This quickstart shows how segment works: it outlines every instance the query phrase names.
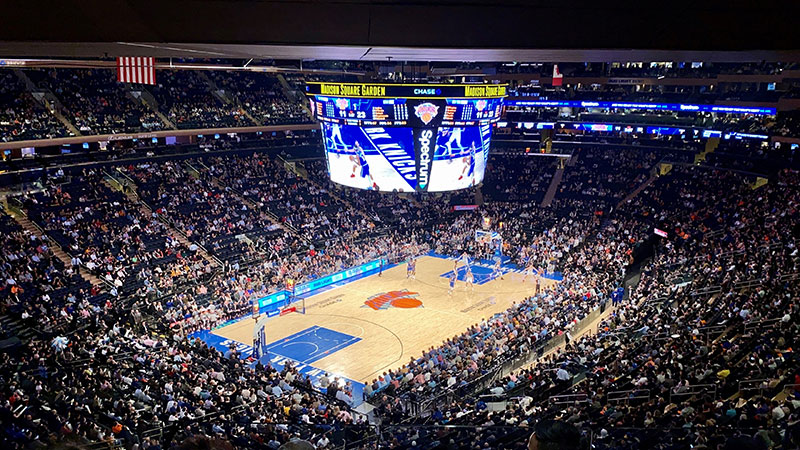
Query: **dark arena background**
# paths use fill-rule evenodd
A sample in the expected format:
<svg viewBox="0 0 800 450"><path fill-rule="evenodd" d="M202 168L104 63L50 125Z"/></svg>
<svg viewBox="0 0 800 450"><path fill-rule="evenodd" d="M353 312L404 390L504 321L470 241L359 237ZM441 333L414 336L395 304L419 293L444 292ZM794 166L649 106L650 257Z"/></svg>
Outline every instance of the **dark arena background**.
<svg viewBox="0 0 800 450"><path fill-rule="evenodd" d="M182 450L253 449L573 450L800 449L800 302L800 73L796 2L564 2L250 1L37 1L5 4L0 35L0 439L4 449Z"/></svg>

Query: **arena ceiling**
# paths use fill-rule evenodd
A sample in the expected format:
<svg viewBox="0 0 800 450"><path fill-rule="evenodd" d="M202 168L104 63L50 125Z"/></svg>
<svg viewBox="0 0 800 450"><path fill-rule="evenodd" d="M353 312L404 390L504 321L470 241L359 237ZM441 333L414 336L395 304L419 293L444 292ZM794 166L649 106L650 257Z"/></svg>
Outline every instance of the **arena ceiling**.
<svg viewBox="0 0 800 450"><path fill-rule="evenodd" d="M605 2L586 0L483 0L179 0L175 1L153 0L29 0L4 4L4 23L0 30L0 57L99 57L103 56L212 57L303 59L427 61L626 61L691 60L714 61L800 61L800 39L796 29L800 2L780 0L673 0L668 2L649 0L617 0Z"/></svg>

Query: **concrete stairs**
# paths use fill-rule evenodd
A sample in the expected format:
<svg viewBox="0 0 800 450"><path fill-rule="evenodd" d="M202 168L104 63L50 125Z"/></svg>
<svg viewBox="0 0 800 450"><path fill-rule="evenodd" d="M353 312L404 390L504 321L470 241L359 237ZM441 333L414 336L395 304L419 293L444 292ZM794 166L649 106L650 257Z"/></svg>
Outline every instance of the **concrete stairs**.
<svg viewBox="0 0 800 450"><path fill-rule="evenodd" d="M564 172L564 168L560 168L555 171L550 184L546 192L541 204L542 207L546 207L551 204L557 192L560 183L563 177Z"/></svg>
<svg viewBox="0 0 800 450"><path fill-rule="evenodd" d="M244 108L239 99L234 97L224 90L218 88L214 80L209 77L204 71L197 71L198 75L209 87L212 93L212 95L224 103L234 106L239 109L242 114L253 124L257 126L262 124L254 117Z"/></svg>
<svg viewBox="0 0 800 450"><path fill-rule="evenodd" d="M18 78L26 87L29 92L34 92L39 90L29 77L25 74L23 70L19 69L14 69L13 72Z"/></svg>
<svg viewBox="0 0 800 450"><path fill-rule="evenodd" d="M130 183L125 183L118 181L109 175L102 180L110 189L122 192L132 203L137 205L142 213L147 217L152 217L153 211L146 203L142 201L135 190L135 186L131 186ZM176 238L179 242L187 247L193 244L185 234L176 229L170 224L162 218L162 222L167 226L172 236ZM198 245L197 253L199 254L214 267L221 267L221 261L208 253L203 247Z"/></svg>
<svg viewBox="0 0 800 450"><path fill-rule="evenodd" d="M571 167L575 165L578 159L578 158L577 154L573 154L568 160L567 159L566 166Z"/></svg>
<svg viewBox="0 0 800 450"><path fill-rule="evenodd" d="M35 333L29 327L22 324L15 319L7 315L0 315L0 329L1 329L15 336L22 341L28 341L34 337Z"/></svg>
<svg viewBox="0 0 800 450"><path fill-rule="evenodd" d="M20 226L25 230L40 237L44 237L50 243L50 247L54 255L67 267L71 267L72 263L71 256L58 244L47 236L39 226L34 223L25 215L12 212L11 215ZM85 269L81 267L77 270L83 279L96 286L106 286L102 280Z"/></svg>
<svg viewBox="0 0 800 450"><path fill-rule="evenodd" d="M83 134L60 112L65 109L53 93L47 90L39 88L33 82L21 69L15 69L14 73L27 88L31 93L32 97L50 111L56 119L60 121L74 136L80 136Z"/></svg>
<svg viewBox="0 0 800 450"><path fill-rule="evenodd" d="M308 244L310 242L299 230L292 226L284 223L273 213L267 209L260 206L235 189L226 185L216 177L210 175L209 168L201 162L200 165L201 169L190 167L197 172L199 176L200 170L204 170L207 176L206 179L214 186L223 191L227 192L232 195L244 204L250 209L256 211L261 211L265 213L268 220L290 234L299 238Z"/></svg>
<svg viewBox="0 0 800 450"><path fill-rule="evenodd" d="M649 178L631 192L616 205L616 209L618 209L625 204L634 198L640 193L653 183L658 177L657 173L655 169L653 169Z"/></svg>
<svg viewBox="0 0 800 450"><path fill-rule="evenodd" d="M50 111L72 134L77 136L81 136L82 134L79 129L72 124L60 111L64 109L58 105L60 104L54 102L55 97L54 94L47 94L42 98L42 102ZM53 102L52 104L48 104L49 102Z"/></svg>
<svg viewBox="0 0 800 450"><path fill-rule="evenodd" d="M309 117L313 118L307 102L302 94L297 93L289 84L285 78L282 74L278 73L276 76L281 86L285 96L291 101L298 102L302 108Z"/></svg>
<svg viewBox="0 0 800 450"><path fill-rule="evenodd" d="M278 155L277 158L281 163L285 169L304 179L308 180L310 179L307 171L303 164L300 164L296 161L289 161L285 160L282 156Z"/></svg>
<svg viewBox="0 0 800 450"><path fill-rule="evenodd" d="M127 95L135 102L144 106L152 112L166 125L171 129L177 129L176 125L159 110L157 102L152 94L142 88L141 90L136 90L131 86L130 90L127 91Z"/></svg>
<svg viewBox="0 0 800 450"><path fill-rule="evenodd" d="M696 165L705 162L708 154L713 152L718 147L720 140L719 138L710 138L705 142L705 147L703 151L695 155L695 159L694 162Z"/></svg>
<svg viewBox="0 0 800 450"><path fill-rule="evenodd" d="M481 188L477 188L475 191L474 196L474 200L475 204L480 206L484 204L484 199Z"/></svg>

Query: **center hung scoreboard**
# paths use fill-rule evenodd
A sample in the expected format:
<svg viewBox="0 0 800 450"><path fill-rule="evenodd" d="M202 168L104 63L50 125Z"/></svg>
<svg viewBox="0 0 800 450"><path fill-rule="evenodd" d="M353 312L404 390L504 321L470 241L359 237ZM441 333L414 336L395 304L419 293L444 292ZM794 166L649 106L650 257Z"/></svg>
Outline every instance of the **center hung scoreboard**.
<svg viewBox="0 0 800 450"><path fill-rule="evenodd" d="M440 192L467 188L482 183L489 154L492 129L502 114L508 86L493 84L390 84L309 82L306 86L311 112L321 124L329 176L333 182L356 188L393 192Z"/></svg>

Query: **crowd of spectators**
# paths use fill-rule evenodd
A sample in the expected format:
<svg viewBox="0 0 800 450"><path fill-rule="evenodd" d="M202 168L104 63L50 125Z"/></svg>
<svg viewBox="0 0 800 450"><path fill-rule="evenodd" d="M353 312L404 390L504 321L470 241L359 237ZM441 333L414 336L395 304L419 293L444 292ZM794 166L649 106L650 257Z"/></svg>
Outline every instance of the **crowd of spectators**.
<svg viewBox="0 0 800 450"><path fill-rule="evenodd" d="M225 73L211 71L210 76L218 89L222 89L236 99L246 111L263 125L302 123L307 123L311 120L308 114L298 102L289 100L276 78L267 76L261 73L241 72Z"/></svg>
<svg viewBox="0 0 800 450"><path fill-rule="evenodd" d="M750 179L736 174L694 168L681 170L677 181L666 177L642 195L649 200L625 205L631 221L642 222L654 219L676 223L657 258L643 270L638 287L597 327L597 331L569 341L535 364L497 380L481 395L438 407L427 420L446 426L422 437L411 428L391 430L401 446L413 440L424 448L430 442L448 442L467 448L477 448L484 443L503 444L507 449L521 446L523 437L510 431L552 417L590 430L595 448L715 448L729 441L748 444L744 448L796 448L800 413L796 387L800 360L796 358L798 306L796 278L800 261L795 243L797 238L798 172L784 171L776 176L774 185L753 190ZM467 432L458 425L487 427L476 433ZM386 414L404 417L397 407ZM682 198L683 190L692 191L692 199ZM652 205L659 205L656 215Z"/></svg>
<svg viewBox="0 0 800 450"><path fill-rule="evenodd" d="M213 93L208 83L199 72L191 71L165 71L158 71L157 85L149 88L156 100L159 110L179 129L192 129L224 127L251 126L255 125L244 114L240 107L225 102L220 96Z"/></svg>
<svg viewBox="0 0 800 450"><path fill-rule="evenodd" d="M41 104L34 99L31 93L26 91L23 84L12 71L0 71L0 141L5 142L20 140L46 139L69 136L69 132L56 118L56 117Z"/></svg>
<svg viewBox="0 0 800 450"><path fill-rule="evenodd" d="M776 397L796 376L797 297L798 173L788 170L771 173L768 184L753 190L754 177L728 170L677 165L619 208L615 206L650 174L651 167L674 150L587 146L574 154L552 207L539 206L556 166L521 162L540 159L526 156L497 157L484 205L476 212L452 212L447 195L403 196L338 189L324 181L324 167L318 160L290 163L264 151L119 164L106 169L133 191L117 191L101 170L78 171L20 199L26 214L73 259L70 267L54 256L47 241L24 231L6 215L0 215L3 290L11 293L2 312L30 324L47 322L55 332L30 339L0 357L3 433L13 448L67 438L83 441L116 441L129 448L157 449L196 436L217 436L241 448L274 448L298 436L324 447L336 443L378 439L373 428L349 407L353 388L339 379L323 392L289 364L282 371L241 358L235 347L221 353L186 335L247 314L251 300L284 287L286 279L307 280L380 257L396 257L428 251L490 259L494 248L476 241L474 233L487 218L504 234L504 253L518 266L532 265L543 274L562 273L563 280L466 330L368 383L364 394L387 426L381 438L389 448L524 448L528 427L551 417L586 428L600 448L635 448L655 435L663 448L719 444L733 425L775 445L793 440L789 427L798 417L795 391ZM609 301L640 253L653 245L654 226L668 232L642 270L638 286L605 317L596 332L578 337L577 323L599 308L612 308ZM482 393L484 381L507 361L536 353L557 336L565 343L530 366L493 380ZM407 405L425 403L436 406L419 419ZM83 268L105 281L92 286L77 274ZM759 395L742 391L741 381L755 382ZM412 428L423 423L468 428Z"/></svg>
<svg viewBox="0 0 800 450"><path fill-rule="evenodd" d="M29 78L41 88L48 90L61 102L68 120L83 134L118 134L128 132L158 131L167 128L154 112L133 97L130 91L126 92L122 84L117 82L113 71L98 69L63 70L53 69L47 70L43 69L25 72Z"/></svg>

